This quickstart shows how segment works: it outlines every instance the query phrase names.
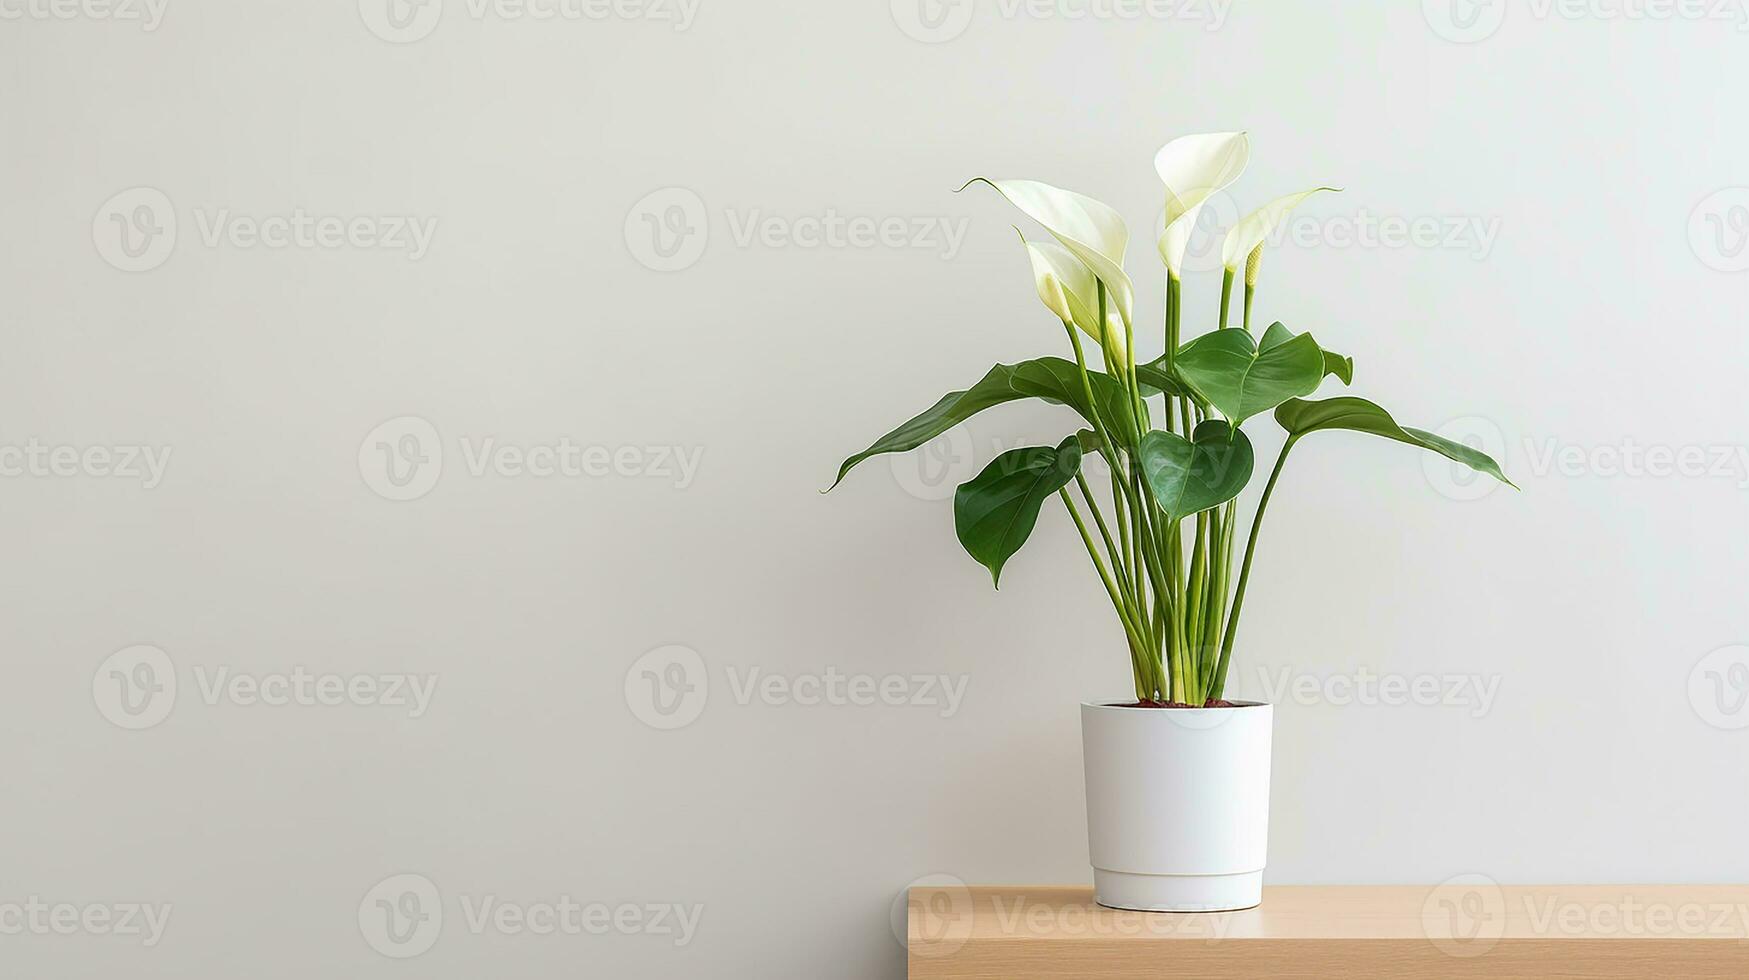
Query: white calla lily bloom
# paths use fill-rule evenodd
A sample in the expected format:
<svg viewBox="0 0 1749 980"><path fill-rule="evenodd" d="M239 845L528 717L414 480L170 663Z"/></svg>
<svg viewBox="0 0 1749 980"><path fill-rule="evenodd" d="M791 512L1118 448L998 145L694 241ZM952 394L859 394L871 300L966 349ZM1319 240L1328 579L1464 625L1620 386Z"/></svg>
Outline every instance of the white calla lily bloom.
<svg viewBox="0 0 1749 980"><path fill-rule="evenodd" d="M1111 207L1091 198L1038 181L973 179L966 186L981 181L994 188L1013 204L1040 224L1107 287L1109 308L1114 308L1122 323L1132 323L1134 285L1122 268L1128 241L1128 230L1120 215Z"/></svg>
<svg viewBox="0 0 1749 980"><path fill-rule="evenodd" d="M1182 274L1185 255L1202 207L1208 199L1236 181L1248 165L1250 149L1247 133L1235 132L1191 135L1170 141L1158 151L1155 158L1155 168L1166 189L1166 205L1163 230L1157 244L1160 256L1172 277L1177 278Z"/></svg>
<svg viewBox="0 0 1749 980"><path fill-rule="evenodd" d="M1312 195L1323 191L1338 192L1341 188L1320 187L1298 193L1286 195L1268 203L1239 222L1229 233L1225 240L1223 250L1223 265L1227 271L1236 275L1248 261L1253 252L1259 249L1297 206Z"/></svg>
<svg viewBox="0 0 1749 980"><path fill-rule="evenodd" d="M1098 318L1097 276L1073 253L1055 242L1029 242L1022 240L1028 251L1039 296L1046 306L1064 322L1082 330L1099 342L1116 364L1125 363L1126 353L1123 324L1108 300L1106 324L1103 331L1096 329Z"/></svg>

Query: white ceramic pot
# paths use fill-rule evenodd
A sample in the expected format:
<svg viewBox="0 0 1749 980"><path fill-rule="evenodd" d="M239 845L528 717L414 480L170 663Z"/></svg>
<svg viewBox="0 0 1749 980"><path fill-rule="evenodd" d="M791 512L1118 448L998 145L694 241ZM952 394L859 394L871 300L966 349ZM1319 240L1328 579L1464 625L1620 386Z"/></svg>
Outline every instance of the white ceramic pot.
<svg viewBox="0 0 1749 980"><path fill-rule="evenodd" d="M1249 703L1234 707L1193 709L1139 708L1084 703L1081 708L1090 855L1097 903L1112 908L1147 911L1226 911L1260 905L1266 856L1273 707Z"/></svg>

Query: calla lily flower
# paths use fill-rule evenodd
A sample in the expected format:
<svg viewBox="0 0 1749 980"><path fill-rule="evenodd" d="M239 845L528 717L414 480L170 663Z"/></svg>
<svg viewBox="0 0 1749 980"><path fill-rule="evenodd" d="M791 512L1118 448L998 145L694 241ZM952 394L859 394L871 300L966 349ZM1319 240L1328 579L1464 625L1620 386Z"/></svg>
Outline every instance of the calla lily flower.
<svg viewBox="0 0 1749 980"><path fill-rule="evenodd" d="M1013 204L1040 224L1107 287L1109 308L1114 307L1122 323L1132 323L1133 286L1122 266L1128 242L1127 226L1115 210L1097 200L1038 181L973 179L966 186L981 181L994 188Z"/></svg>
<svg viewBox="0 0 1749 980"><path fill-rule="evenodd" d="M1126 353L1123 324L1114 307L1108 302L1106 322L1103 331L1097 328L1098 318L1097 278L1090 268L1065 247L1052 242L1027 242L1022 235L1022 241L1028 251L1039 296L1046 306L1063 321L1082 330L1099 342L1115 363L1125 363Z"/></svg>
<svg viewBox="0 0 1749 980"><path fill-rule="evenodd" d="M1166 204L1164 229L1158 241L1159 253L1171 276L1177 279L1182 273L1185 254L1202 206L1212 196L1237 180L1249 162L1249 138L1244 132L1187 135L1167 143L1155 155L1155 168L1166 188Z"/></svg>
<svg viewBox="0 0 1749 980"><path fill-rule="evenodd" d="M1267 204L1242 220L1231 230L1225 240L1223 251L1223 264L1228 272L1237 275L1241 267L1250 262L1254 252L1259 252L1269 237L1286 219L1295 207L1311 196L1322 191L1339 192L1341 188L1319 187L1313 189L1281 197Z"/></svg>

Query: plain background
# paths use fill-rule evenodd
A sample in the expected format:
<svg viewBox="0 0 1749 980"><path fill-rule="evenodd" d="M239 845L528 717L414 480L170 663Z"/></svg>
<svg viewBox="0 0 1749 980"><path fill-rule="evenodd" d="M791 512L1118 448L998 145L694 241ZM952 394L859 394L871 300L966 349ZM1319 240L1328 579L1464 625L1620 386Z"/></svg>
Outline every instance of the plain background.
<svg viewBox="0 0 1749 980"><path fill-rule="evenodd" d="M394 44L374 3L170 1L156 30L79 10L68 20L6 0L0 27L1 270L0 446L169 447L162 482L0 461L6 770L0 904L170 902L163 941L38 929L0 935L7 972L75 977L901 977L888 908L912 880L1087 883L1077 702L1129 693L1120 635L1061 508L1051 507L997 590L954 541L949 494L1000 449L1059 440L1073 424L1061 408L1016 406L989 413L916 457L873 460L824 498L837 461L997 362L1065 352L1060 328L1036 302L1007 205L986 189L952 192L972 175L1040 178L1102 198L1129 216L1142 334L1157 347L1161 273L1151 243L1162 200L1151 154L1176 134L1245 128L1255 161L1230 198L1239 210L1314 184L1337 184L1266 257L1259 310L1358 358L1356 388L1410 423L1493 444L1524 491L1485 493L1403 446L1347 434L1307 441L1291 461L1266 528L1235 676L1246 695L1293 680L1277 714L1270 882L1434 883L1465 873L1505 882L1728 882L1749 876L1745 614L1745 334L1749 145L1737 98L1749 78L1744 18L1625 17L1620 6L1263 3L1072 8L704 0L686 29L646 16L541 19L449 1L429 36ZM702 905L697 936L520 934L468 927L463 902ZM210 244L202 228L296 213L437 221L429 249ZM432 675L428 712L376 703L263 705L201 691L215 674L279 677ZM443 893L442 936L417 959L383 957L364 937L359 906L381 880L423 874ZM161 724L124 731L102 709L106 658L139 643L164 651L180 689ZM172 201L178 232L167 261L142 273L116 269L111 198L143 186ZM372 430L408 416L430 424L445 457L419 500L387 500ZM468 466L484 439L498 446L634 447L614 473L540 477ZM642 670L691 649L710 686L689 725L659 730ZM915 674L965 684L959 706L797 702L831 671L941 701ZM806 219L832 216L964 229L964 241L815 242ZM1366 216L1441 229L1437 241L1358 241ZM685 269L663 272L652 229L692 229ZM1212 327L1216 277L1190 278L1190 330ZM702 454L691 482L664 473L647 446ZM1252 425L1266 461L1280 438L1263 418Z"/></svg>

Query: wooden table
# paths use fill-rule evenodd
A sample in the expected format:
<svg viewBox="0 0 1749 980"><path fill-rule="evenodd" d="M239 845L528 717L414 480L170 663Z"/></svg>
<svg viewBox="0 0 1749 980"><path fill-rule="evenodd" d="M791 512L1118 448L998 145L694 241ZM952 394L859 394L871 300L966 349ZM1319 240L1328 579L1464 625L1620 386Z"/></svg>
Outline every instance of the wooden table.
<svg viewBox="0 0 1749 980"><path fill-rule="evenodd" d="M1113 911L1093 906L1090 889L1053 887L949 887L912 889L908 906L909 976L918 980L1096 980L1104 978L1469 978L1706 978L1749 980L1749 886L1503 886L1476 874L1433 886L1270 887L1260 908L1220 914L1156 914Z"/></svg>

